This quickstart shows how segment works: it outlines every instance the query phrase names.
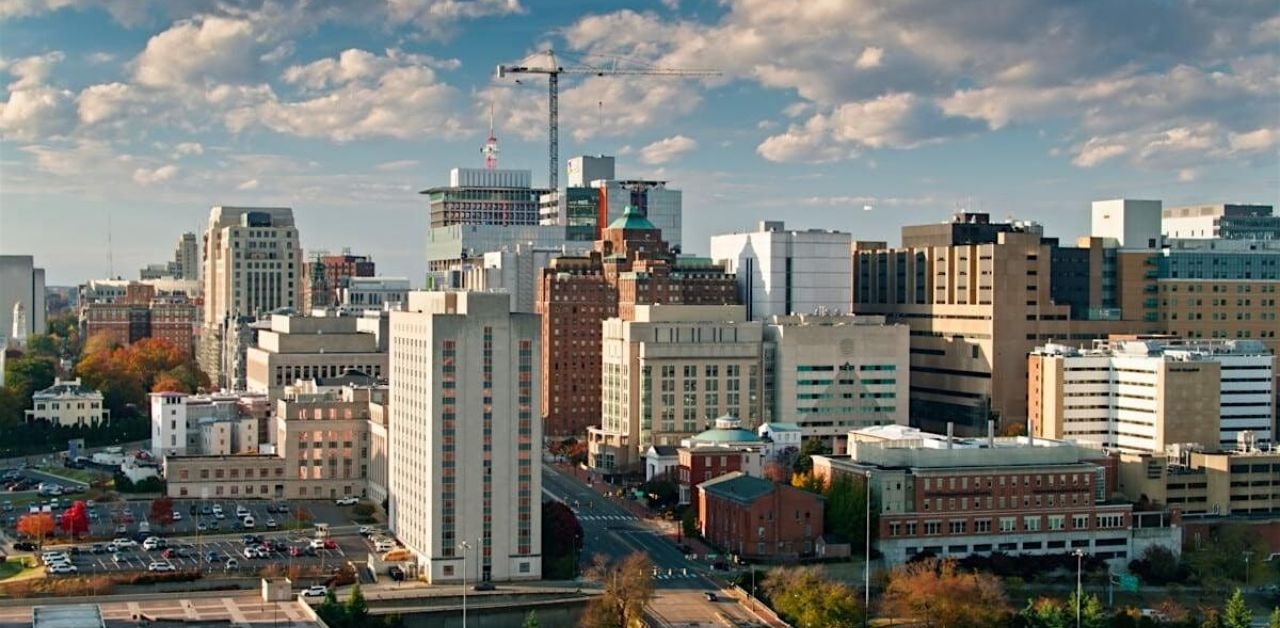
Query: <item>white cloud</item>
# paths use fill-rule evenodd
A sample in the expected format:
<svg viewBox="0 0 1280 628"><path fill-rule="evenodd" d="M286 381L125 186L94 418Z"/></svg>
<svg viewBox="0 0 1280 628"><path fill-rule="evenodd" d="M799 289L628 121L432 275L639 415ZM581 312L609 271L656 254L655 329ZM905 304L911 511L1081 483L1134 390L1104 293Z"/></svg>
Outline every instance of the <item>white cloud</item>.
<svg viewBox="0 0 1280 628"><path fill-rule="evenodd" d="M239 82L246 79L253 66L255 39L252 25L248 20L209 16L198 16L191 19L178 21L168 29L150 38L143 52L133 61L134 77L139 84L160 89L178 89L227 82Z"/></svg>
<svg viewBox="0 0 1280 628"><path fill-rule="evenodd" d="M114 81L113 83L99 84L90 86L81 91L77 98L78 115L80 122L86 125L92 125L111 120L131 111L138 113L145 108L144 102L145 98L134 86Z"/></svg>
<svg viewBox="0 0 1280 628"><path fill-rule="evenodd" d="M101 65L111 63L116 60L116 56L114 53L103 51L87 54L86 59L89 63L96 65Z"/></svg>
<svg viewBox="0 0 1280 628"><path fill-rule="evenodd" d="M698 144L696 140L682 135L676 135L649 144L640 149L640 160L647 165L661 165L675 160L697 148Z"/></svg>
<svg viewBox="0 0 1280 628"><path fill-rule="evenodd" d="M194 142L182 142L174 146L173 155L175 159L186 156L201 155L204 153L204 148L200 143Z"/></svg>
<svg viewBox="0 0 1280 628"><path fill-rule="evenodd" d="M1280 134L1275 129L1267 128L1260 128L1244 133L1232 133L1229 137L1229 146L1233 151L1244 152L1249 152L1265 150L1277 144L1280 139Z"/></svg>
<svg viewBox="0 0 1280 628"><path fill-rule="evenodd" d="M396 160L381 163L375 166L374 169L381 172L396 172L412 170L420 166L419 160Z"/></svg>
<svg viewBox="0 0 1280 628"><path fill-rule="evenodd" d="M855 62L855 67L862 69L868 69L877 67L881 64L884 54L884 49L879 47L871 46L865 47Z"/></svg>
<svg viewBox="0 0 1280 628"><path fill-rule="evenodd" d="M14 79L7 84L8 98L0 104L0 138L26 140L57 136L70 131L74 124L71 103L73 93L65 89L47 84L53 69L65 57L61 52L55 51L46 54L9 61L0 59L0 68L8 72Z"/></svg>
<svg viewBox="0 0 1280 628"><path fill-rule="evenodd" d="M250 179L242 182L236 186L236 189L242 191L254 190L259 188L260 184L258 179Z"/></svg>
<svg viewBox="0 0 1280 628"><path fill-rule="evenodd" d="M1199 170L1192 168L1183 168L1178 173L1178 180L1181 182L1194 182L1199 176Z"/></svg>
<svg viewBox="0 0 1280 628"><path fill-rule="evenodd" d="M132 176L133 181L143 186L147 186L168 181L174 178L178 172L177 166L171 164L167 164L153 169L143 168L139 168L135 170Z"/></svg>

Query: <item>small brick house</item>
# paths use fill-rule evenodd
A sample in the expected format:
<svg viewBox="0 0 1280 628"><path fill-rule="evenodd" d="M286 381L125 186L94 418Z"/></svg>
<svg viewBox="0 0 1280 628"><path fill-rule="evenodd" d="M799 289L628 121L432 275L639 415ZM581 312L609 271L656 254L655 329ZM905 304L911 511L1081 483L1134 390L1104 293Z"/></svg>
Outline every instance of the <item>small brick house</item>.
<svg viewBox="0 0 1280 628"><path fill-rule="evenodd" d="M823 498L813 493L739 472L732 472L698 484L699 503L698 508L700 530L703 538L713 545L746 559L778 560L793 559L814 555L817 541L823 533Z"/></svg>

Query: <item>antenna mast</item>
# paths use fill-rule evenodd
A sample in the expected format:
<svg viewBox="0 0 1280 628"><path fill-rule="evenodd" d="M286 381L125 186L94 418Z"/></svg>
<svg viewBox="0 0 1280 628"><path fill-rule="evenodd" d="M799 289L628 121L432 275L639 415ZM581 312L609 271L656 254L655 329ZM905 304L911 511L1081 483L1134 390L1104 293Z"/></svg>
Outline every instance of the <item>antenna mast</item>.
<svg viewBox="0 0 1280 628"><path fill-rule="evenodd" d="M499 148L497 139L494 132L494 107L491 102L489 116L489 135L482 149L484 155L485 167L488 171L497 169Z"/></svg>

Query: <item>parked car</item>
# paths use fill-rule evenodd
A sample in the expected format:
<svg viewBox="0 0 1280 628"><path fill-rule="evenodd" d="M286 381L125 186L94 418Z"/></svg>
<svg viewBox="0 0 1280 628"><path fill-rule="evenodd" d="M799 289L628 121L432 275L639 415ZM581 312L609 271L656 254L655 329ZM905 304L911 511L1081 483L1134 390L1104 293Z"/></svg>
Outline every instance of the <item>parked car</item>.
<svg viewBox="0 0 1280 628"><path fill-rule="evenodd" d="M354 505L359 503L359 498L352 496L348 496L339 498L334 502L340 506Z"/></svg>
<svg viewBox="0 0 1280 628"><path fill-rule="evenodd" d="M125 537L121 537L113 540L112 542L118 547L136 547L139 543L133 539Z"/></svg>
<svg viewBox="0 0 1280 628"><path fill-rule="evenodd" d="M208 530L208 526L206 524L202 523L198 523L196 527L197 531L202 532L206 531Z"/></svg>
<svg viewBox="0 0 1280 628"><path fill-rule="evenodd" d="M95 554L102 554L107 552L105 544L93 544L90 549L90 553Z"/></svg>
<svg viewBox="0 0 1280 628"><path fill-rule="evenodd" d="M169 572L176 571L176 567L173 564L166 561L153 561L148 566L148 572Z"/></svg>
<svg viewBox="0 0 1280 628"><path fill-rule="evenodd" d="M268 518L265 523L266 527L269 529L274 529L278 527L277 521L273 518Z"/></svg>
<svg viewBox="0 0 1280 628"><path fill-rule="evenodd" d="M78 569L75 565L68 563L64 563L60 564L55 564L47 567L46 572L52 574L73 574L78 573Z"/></svg>
<svg viewBox="0 0 1280 628"><path fill-rule="evenodd" d="M220 556L218 552L214 551L210 551L205 554L205 560L211 563L220 561Z"/></svg>
<svg viewBox="0 0 1280 628"><path fill-rule="evenodd" d="M214 503L211 508L211 512L216 515L222 513L223 509L221 505Z"/></svg>
<svg viewBox="0 0 1280 628"><path fill-rule="evenodd" d="M180 511L174 510L172 513L172 520L175 522L180 521L184 518Z"/></svg>
<svg viewBox="0 0 1280 628"><path fill-rule="evenodd" d="M301 596L306 597L324 597L328 592L327 586L319 585L315 585L309 587L301 592Z"/></svg>
<svg viewBox="0 0 1280 628"><path fill-rule="evenodd" d="M224 569L229 571L237 569L239 566L238 560L233 557L227 559L225 564Z"/></svg>
<svg viewBox="0 0 1280 628"><path fill-rule="evenodd" d="M127 558L122 554L117 552L112 554L112 561L117 564L123 562L127 561Z"/></svg>
<svg viewBox="0 0 1280 628"><path fill-rule="evenodd" d="M260 535L248 534L241 537L242 544L247 545L257 545L262 543L263 539Z"/></svg>
<svg viewBox="0 0 1280 628"><path fill-rule="evenodd" d="M332 539L324 539L323 544L324 549L333 550L338 548L336 540Z"/></svg>
<svg viewBox="0 0 1280 628"><path fill-rule="evenodd" d="M17 551L34 551L38 549L38 547L36 543L29 541L17 541L12 544L13 549Z"/></svg>
<svg viewBox="0 0 1280 628"><path fill-rule="evenodd" d="M483 581L475 584L473 588L474 591L494 591L496 587L493 582L487 581Z"/></svg>
<svg viewBox="0 0 1280 628"><path fill-rule="evenodd" d="M405 577L405 572L400 566L396 565L392 565L388 570L389 576L395 581L403 581Z"/></svg>
<svg viewBox="0 0 1280 628"><path fill-rule="evenodd" d="M371 535L373 529L371 526L363 525L358 528L358 532L361 536L368 537Z"/></svg>

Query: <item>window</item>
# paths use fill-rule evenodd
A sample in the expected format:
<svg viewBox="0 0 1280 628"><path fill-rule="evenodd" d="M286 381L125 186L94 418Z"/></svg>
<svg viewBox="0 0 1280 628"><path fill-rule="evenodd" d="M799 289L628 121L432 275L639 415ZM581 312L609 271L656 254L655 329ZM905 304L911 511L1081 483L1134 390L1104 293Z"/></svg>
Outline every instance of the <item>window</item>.
<svg viewBox="0 0 1280 628"><path fill-rule="evenodd" d="M1029 516L1024 518L1023 522L1025 530L1034 532L1040 530L1040 524L1041 520L1039 516Z"/></svg>
<svg viewBox="0 0 1280 628"><path fill-rule="evenodd" d="M977 533L989 533L992 528L992 519L978 519L974 521L974 531Z"/></svg>
<svg viewBox="0 0 1280 628"><path fill-rule="evenodd" d="M941 533L941 521L925 521L925 535L937 535Z"/></svg>
<svg viewBox="0 0 1280 628"><path fill-rule="evenodd" d="M1052 531L1061 530L1065 529L1065 516L1061 515L1050 515L1048 518L1048 529Z"/></svg>
<svg viewBox="0 0 1280 628"><path fill-rule="evenodd" d="M949 523L949 528L950 534L964 534L966 531L966 520L951 520Z"/></svg>
<svg viewBox="0 0 1280 628"><path fill-rule="evenodd" d="M1087 529L1089 525L1089 519L1088 515L1073 515L1073 529L1079 530L1082 529Z"/></svg>
<svg viewBox="0 0 1280 628"><path fill-rule="evenodd" d="M1016 531L1016 517L1000 517L1000 532L1011 532Z"/></svg>

